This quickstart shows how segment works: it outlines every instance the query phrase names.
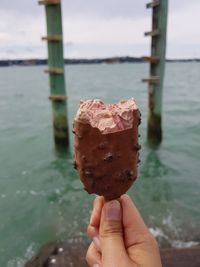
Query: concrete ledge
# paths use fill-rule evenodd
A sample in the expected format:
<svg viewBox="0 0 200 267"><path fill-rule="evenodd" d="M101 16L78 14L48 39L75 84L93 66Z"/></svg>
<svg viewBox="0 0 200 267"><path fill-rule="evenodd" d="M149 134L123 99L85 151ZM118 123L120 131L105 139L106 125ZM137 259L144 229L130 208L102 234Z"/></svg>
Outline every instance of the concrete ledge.
<svg viewBox="0 0 200 267"><path fill-rule="evenodd" d="M86 253L89 243L83 239L79 237L72 240L64 241L66 242L61 242L57 241L48 243L41 248L38 253L29 260L23 267L65 267L69 266L78 267L88 267L87 262L86 264L85 257ZM192 247L194 248L178 249L161 249L161 255L163 267L200 267L200 247Z"/></svg>
<svg viewBox="0 0 200 267"><path fill-rule="evenodd" d="M175 249L165 249L161 250L161 255L163 266L164 267L200 267L200 247L192 247L194 248Z"/></svg>

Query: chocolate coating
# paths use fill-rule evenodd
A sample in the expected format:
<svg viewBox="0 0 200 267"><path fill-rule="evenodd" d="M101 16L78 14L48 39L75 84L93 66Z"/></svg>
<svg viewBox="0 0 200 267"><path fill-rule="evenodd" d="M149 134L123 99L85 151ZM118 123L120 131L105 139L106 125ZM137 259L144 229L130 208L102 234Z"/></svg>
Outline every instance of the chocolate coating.
<svg viewBox="0 0 200 267"><path fill-rule="evenodd" d="M74 120L75 145L74 143L75 151L75 166L79 174L81 180L84 185L84 189L90 194L93 193L104 196L106 200L110 200L118 198L128 190L136 179L137 177L137 168L139 156L139 149L141 148L138 143L138 126L140 119L140 115L139 110L134 110L133 115L134 119L132 128L108 134L102 134L98 128L94 128L87 124Z"/></svg>

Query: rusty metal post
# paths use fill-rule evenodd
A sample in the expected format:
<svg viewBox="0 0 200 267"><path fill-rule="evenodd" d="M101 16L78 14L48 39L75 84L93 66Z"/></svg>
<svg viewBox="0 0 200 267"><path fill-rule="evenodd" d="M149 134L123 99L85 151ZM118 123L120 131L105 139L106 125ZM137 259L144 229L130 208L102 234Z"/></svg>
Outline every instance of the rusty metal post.
<svg viewBox="0 0 200 267"><path fill-rule="evenodd" d="M162 96L164 76L165 70L166 48L167 23L168 11L168 0L155 0L152 2L147 4L146 8L152 8L152 31L145 33L145 36L149 36L152 38L151 45L151 57L144 57L144 59L150 63L150 77L147 79L143 79L144 82L148 82L148 142L158 144L162 141Z"/></svg>
<svg viewBox="0 0 200 267"><path fill-rule="evenodd" d="M49 74L50 90L50 94L49 98L52 103L53 116L53 120L54 136L55 144L59 146L65 146L65 147L69 145L68 123L67 116L67 99L65 89L64 61L63 54L63 40L62 27L61 4L61 0L43 0L38 3L45 6L47 27L47 36L41 39L47 41L48 45L48 69L44 71Z"/></svg>

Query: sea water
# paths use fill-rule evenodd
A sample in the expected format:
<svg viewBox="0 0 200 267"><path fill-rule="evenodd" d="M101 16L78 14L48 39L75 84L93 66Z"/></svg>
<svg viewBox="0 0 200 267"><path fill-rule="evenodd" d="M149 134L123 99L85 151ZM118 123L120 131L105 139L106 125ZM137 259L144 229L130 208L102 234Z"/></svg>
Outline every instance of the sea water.
<svg viewBox="0 0 200 267"><path fill-rule="evenodd" d="M140 142L142 146L138 180L129 192L143 216L151 231L157 238L163 247L186 247L195 245L200 242L200 63L167 63L163 99L163 128L164 136L162 145L157 149L150 148L146 142L147 108L147 85L141 82L142 78L148 77L148 65L143 63L135 64L70 65L65 67L68 99L68 108L71 146L68 152L58 152L54 149L52 129L52 117L51 104L48 99L49 91L48 76L43 73L44 66L20 67L19 66L0 68L0 266L19 267L36 252L39 247L49 240L64 239L85 238L87 225L94 197L85 192L73 167L73 147L72 122L79 104L80 99L99 98L109 103L114 103L121 99L136 98L142 114L142 123L140 129Z"/></svg>

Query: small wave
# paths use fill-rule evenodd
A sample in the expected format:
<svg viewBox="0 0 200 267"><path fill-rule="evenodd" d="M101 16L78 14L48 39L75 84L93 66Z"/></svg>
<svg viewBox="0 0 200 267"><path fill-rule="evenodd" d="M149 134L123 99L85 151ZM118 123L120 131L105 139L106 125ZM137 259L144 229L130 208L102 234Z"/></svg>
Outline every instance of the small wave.
<svg viewBox="0 0 200 267"><path fill-rule="evenodd" d="M166 236L160 228L157 228L153 229L155 228L149 228L149 230L154 237L157 238L161 238L159 237L169 240L169 237L168 239L167 234Z"/></svg>
<svg viewBox="0 0 200 267"><path fill-rule="evenodd" d="M24 265L25 261L19 258L15 258L17 259L9 260L8 264L7 262L7 267L22 267Z"/></svg>
<svg viewBox="0 0 200 267"><path fill-rule="evenodd" d="M178 240L173 240L175 241L171 241L171 244L173 248L188 248L196 246L200 245L199 244L199 242L194 241L190 241L186 242Z"/></svg>
<svg viewBox="0 0 200 267"><path fill-rule="evenodd" d="M36 251L36 247L35 243L31 243L27 248L26 250L23 258L18 257L13 259L9 260L7 264L7 267L20 267L24 266L25 262L31 258L35 253Z"/></svg>
<svg viewBox="0 0 200 267"><path fill-rule="evenodd" d="M25 171L24 169L21 174L24 175L28 174L27 173L26 169Z"/></svg>
<svg viewBox="0 0 200 267"><path fill-rule="evenodd" d="M188 248L196 246L198 246L200 243L195 241L186 241L176 240L172 240L164 233L162 229L158 228L149 228L149 230L153 235L154 237L159 239L160 238L164 239L168 241L172 248Z"/></svg>
<svg viewBox="0 0 200 267"><path fill-rule="evenodd" d="M167 217L163 218L162 223L165 227L168 227L173 234L177 236L178 236L178 233L182 231L181 230L178 225L175 218L171 212L170 212Z"/></svg>
<svg viewBox="0 0 200 267"><path fill-rule="evenodd" d="M36 191L32 190L30 190L30 194L33 195L37 195L38 193Z"/></svg>
<svg viewBox="0 0 200 267"><path fill-rule="evenodd" d="M29 194L33 196L39 195L42 196L46 196L46 194L43 190L41 191L29 190L31 191L21 190L16 190L15 195L25 195Z"/></svg>

